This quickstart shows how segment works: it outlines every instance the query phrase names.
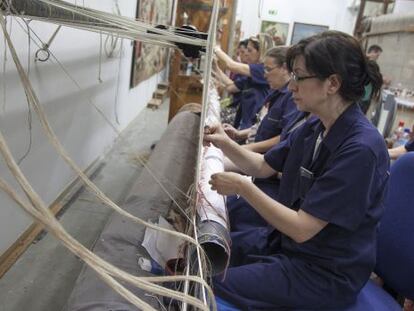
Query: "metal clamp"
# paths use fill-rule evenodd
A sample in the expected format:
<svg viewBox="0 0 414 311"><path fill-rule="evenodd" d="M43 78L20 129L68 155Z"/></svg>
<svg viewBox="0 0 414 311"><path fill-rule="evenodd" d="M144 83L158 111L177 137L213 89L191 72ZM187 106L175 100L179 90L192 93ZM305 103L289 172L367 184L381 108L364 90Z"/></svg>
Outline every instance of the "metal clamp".
<svg viewBox="0 0 414 311"><path fill-rule="evenodd" d="M45 62L49 60L51 54L49 50L49 48L62 26L58 26L57 28L47 43L43 44L42 48L36 51L35 56L35 61Z"/></svg>

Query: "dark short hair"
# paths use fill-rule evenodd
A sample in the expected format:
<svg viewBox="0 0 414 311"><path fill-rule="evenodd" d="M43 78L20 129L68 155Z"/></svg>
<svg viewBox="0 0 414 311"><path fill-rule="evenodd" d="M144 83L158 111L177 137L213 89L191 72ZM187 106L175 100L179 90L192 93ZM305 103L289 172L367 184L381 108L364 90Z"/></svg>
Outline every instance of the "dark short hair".
<svg viewBox="0 0 414 311"><path fill-rule="evenodd" d="M241 40L238 45L239 49L241 47L247 48L248 43L248 39L243 39L245 40Z"/></svg>
<svg viewBox="0 0 414 311"><path fill-rule="evenodd" d="M375 52L381 52L383 51L381 47L378 45L374 45L376 44L372 45L368 48L368 53Z"/></svg>
<svg viewBox="0 0 414 311"><path fill-rule="evenodd" d="M279 47L275 47L271 48L266 52L265 57L269 57L274 59L275 64L281 66L286 63L286 59L288 48L289 47L281 46L277 46Z"/></svg>
<svg viewBox="0 0 414 311"><path fill-rule="evenodd" d="M363 97L365 85L371 84L373 89L374 96L378 96L382 85L382 76L376 63L367 59L358 41L353 37L345 33L337 31L327 31L322 33L303 39L288 50L286 62L289 70L292 71L295 59L300 56L304 56L306 69L311 74L323 80L334 74L338 75L341 80L341 86L339 90L340 96L346 100L352 101L356 101Z"/></svg>
<svg viewBox="0 0 414 311"><path fill-rule="evenodd" d="M259 38L258 38L254 36L253 36L248 39L248 43L249 41L257 51L260 51L260 42Z"/></svg>

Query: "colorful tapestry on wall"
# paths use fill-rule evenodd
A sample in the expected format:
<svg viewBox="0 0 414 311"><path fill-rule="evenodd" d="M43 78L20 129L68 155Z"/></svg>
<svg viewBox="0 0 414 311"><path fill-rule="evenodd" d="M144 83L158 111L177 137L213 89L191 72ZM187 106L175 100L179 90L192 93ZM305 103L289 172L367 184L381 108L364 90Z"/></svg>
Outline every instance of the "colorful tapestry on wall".
<svg viewBox="0 0 414 311"><path fill-rule="evenodd" d="M168 49L151 44L136 41L134 45L131 79L131 88L135 87L141 82L149 78L166 67ZM173 6L174 0L138 0L136 19L156 25L171 25Z"/></svg>
<svg viewBox="0 0 414 311"><path fill-rule="evenodd" d="M289 28L289 24L272 21L262 21L261 29L261 33L264 33L270 36L273 40L276 46L277 45L286 45L286 43L288 35Z"/></svg>

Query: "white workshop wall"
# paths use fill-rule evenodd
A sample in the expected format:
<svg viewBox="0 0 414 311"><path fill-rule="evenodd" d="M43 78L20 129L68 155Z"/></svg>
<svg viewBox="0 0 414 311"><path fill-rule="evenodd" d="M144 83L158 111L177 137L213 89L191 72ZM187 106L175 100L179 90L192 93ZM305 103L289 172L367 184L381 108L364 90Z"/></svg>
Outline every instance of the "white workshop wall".
<svg viewBox="0 0 414 311"><path fill-rule="evenodd" d="M396 0L394 7L393 13L396 14L402 13L406 13L413 12L414 10L414 1L412 0Z"/></svg>
<svg viewBox="0 0 414 311"><path fill-rule="evenodd" d="M330 30L338 30L352 34L357 15L357 11L352 7L353 1L348 0L263 0L238 0L237 20L242 20L242 39L260 33L261 21L265 20L289 23L289 32L287 42L290 43L291 39L294 21L295 22L329 26Z"/></svg>
<svg viewBox="0 0 414 311"><path fill-rule="evenodd" d="M95 103L119 130L124 129L146 105L157 85L162 79L165 73L158 74L133 89L129 89L132 53L132 43L124 39L122 51L119 42L114 58L108 58L103 53L102 72L102 83L98 83L100 35L94 33L62 27L50 49L82 88L80 89L68 78L55 61L34 63L34 54L37 48L32 42L29 56L28 38L14 18L7 19L13 42L24 67L27 69L28 55L31 61L30 79L53 128L63 145L78 165L84 169L111 147L117 135L92 106L89 99ZM33 141L30 153L20 166L24 173L45 202L50 205L65 188L75 178L74 174L56 153L47 140L36 117L33 113ZM28 111L25 96L12 59L7 52L6 71L0 70L0 128L8 142L14 156L19 159L25 152L29 143L29 132L27 123ZM0 255L13 244L22 233L32 224L32 220L4 195L0 191ZM30 25L43 41L48 41L57 26L46 23L32 21ZM114 0L85 0L85 6L113 13L114 7ZM122 15L134 17L137 1L118 1ZM1 159L0 164L0 175L18 189ZM3 63L4 41L1 34L0 43L0 63ZM116 123L115 112L117 112L119 124Z"/></svg>

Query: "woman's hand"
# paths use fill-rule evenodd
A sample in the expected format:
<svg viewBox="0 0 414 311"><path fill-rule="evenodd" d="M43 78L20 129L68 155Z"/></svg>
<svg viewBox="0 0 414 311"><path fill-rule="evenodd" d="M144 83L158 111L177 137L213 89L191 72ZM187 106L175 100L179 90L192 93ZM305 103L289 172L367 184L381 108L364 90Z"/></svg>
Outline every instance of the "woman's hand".
<svg viewBox="0 0 414 311"><path fill-rule="evenodd" d="M211 185L211 189L217 192L222 195L229 195L240 194L242 191L244 183L248 180L243 176L239 174L231 172L224 172L222 173L217 173L212 175L209 184Z"/></svg>
<svg viewBox="0 0 414 311"><path fill-rule="evenodd" d="M403 309L403 311L413 311L414 309L414 304L413 300L408 299L406 298L404 302Z"/></svg>
<svg viewBox="0 0 414 311"><path fill-rule="evenodd" d="M204 128L204 132L203 145L205 146L209 146L212 144L211 143L218 148L222 148L225 144L229 142L229 138L225 132L221 124L218 123L211 126L207 126Z"/></svg>
<svg viewBox="0 0 414 311"><path fill-rule="evenodd" d="M221 51L221 46L220 45L216 45L213 49L214 53L219 52L217 51Z"/></svg>
<svg viewBox="0 0 414 311"><path fill-rule="evenodd" d="M226 134L232 139L236 141L239 139L239 131L232 126L232 125L225 123L223 124L223 128Z"/></svg>

